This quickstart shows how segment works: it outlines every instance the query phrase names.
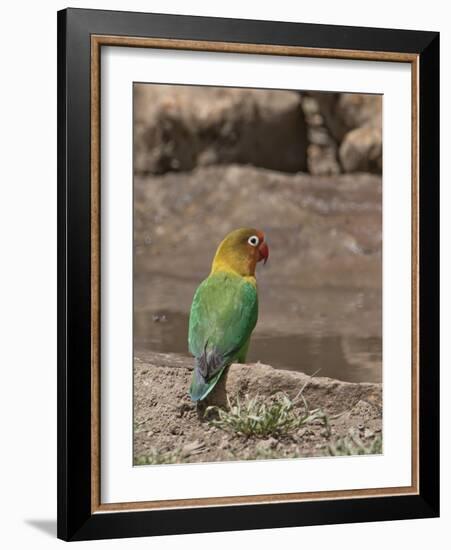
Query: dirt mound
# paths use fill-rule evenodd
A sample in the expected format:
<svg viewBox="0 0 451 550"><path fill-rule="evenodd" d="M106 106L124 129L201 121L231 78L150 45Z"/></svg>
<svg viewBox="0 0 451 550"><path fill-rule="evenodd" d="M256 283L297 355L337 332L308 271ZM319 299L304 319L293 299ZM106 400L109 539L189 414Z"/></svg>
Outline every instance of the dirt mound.
<svg viewBox="0 0 451 550"><path fill-rule="evenodd" d="M380 384L358 384L342 382L328 378L312 378L302 373L274 369L270 366L261 364L231 365L227 374L209 398L207 403L200 406L192 403L187 393L192 371L192 359L174 354L148 353L134 359L134 449L135 463L188 462L199 462L294 457L303 456L322 456L331 453L331 449L339 449L338 454L345 454L360 446L367 449L381 436L382 420L382 390ZM282 392L293 399L305 385L303 394L311 410L319 408L328 416L330 425L327 429L323 422L307 424L296 431L282 435L262 437L248 437L213 426L204 416L205 405L215 405L225 408L227 394L233 400L238 396L244 400L246 394L270 398ZM304 407L303 400L298 400L294 406L300 409ZM350 436L357 444L342 442Z"/></svg>

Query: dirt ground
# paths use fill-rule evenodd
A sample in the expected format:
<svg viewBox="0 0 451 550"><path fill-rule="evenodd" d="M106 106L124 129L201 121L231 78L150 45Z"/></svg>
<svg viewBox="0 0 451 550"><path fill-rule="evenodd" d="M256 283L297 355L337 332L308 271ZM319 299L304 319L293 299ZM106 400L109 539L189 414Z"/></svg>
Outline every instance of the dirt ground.
<svg viewBox="0 0 451 550"><path fill-rule="evenodd" d="M149 456L159 462L204 462L255 459L321 456L330 455L330 448L336 448L340 440L351 435L366 447L382 435L382 388L380 384L342 382L328 378L310 377L300 372L285 371L262 364L232 365L224 379L208 399L207 405L216 405L226 409L226 396L245 398L245 394L269 397L282 391L292 399L306 383L304 395L310 409L320 408L328 417L331 429L326 429L322 421L308 424L295 431L281 436L249 437L226 431L213 425L204 417L205 405L199 407L191 401L187 393L192 371L192 360L181 355L144 352L134 360L134 454L135 464L147 463ZM303 407L303 402L299 401L296 407Z"/></svg>

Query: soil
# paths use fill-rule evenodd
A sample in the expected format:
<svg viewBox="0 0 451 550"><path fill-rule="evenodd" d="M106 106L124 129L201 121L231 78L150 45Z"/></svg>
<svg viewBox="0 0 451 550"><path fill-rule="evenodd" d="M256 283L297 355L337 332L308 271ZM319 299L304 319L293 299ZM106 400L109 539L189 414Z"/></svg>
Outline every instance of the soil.
<svg viewBox="0 0 451 550"><path fill-rule="evenodd" d="M382 388L380 384L370 383L350 383L322 377L311 377L303 373L278 369L259 363L239 365L233 364L206 402L199 405L192 403L187 393L193 366L193 360L178 354L167 353L144 352L134 360L134 459L139 464L146 457L156 453L167 456L176 455L176 462L206 462L253 459L322 456L327 455L340 439L351 434L364 445L368 445L382 434ZM330 429L325 429L323 422L310 423L294 432L283 435L260 438L231 433L213 425L204 417L206 405L214 405L226 408L227 396L232 398L258 395L267 398L283 393L293 399L305 384L304 394L310 410L319 408L329 417ZM294 407L304 408L303 403L300 399Z"/></svg>

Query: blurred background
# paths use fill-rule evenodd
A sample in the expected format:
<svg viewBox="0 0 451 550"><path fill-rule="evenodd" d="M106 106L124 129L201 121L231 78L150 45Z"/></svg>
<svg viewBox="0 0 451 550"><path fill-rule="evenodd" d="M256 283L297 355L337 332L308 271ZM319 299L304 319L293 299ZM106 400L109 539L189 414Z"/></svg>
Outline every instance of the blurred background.
<svg viewBox="0 0 451 550"><path fill-rule="evenodd" d="M148 350L188 355L187 338L189 308L197 285L208 275L217 245L230 230L249 225L265 231L270 250L270 259L266 266L258 266L259 318L250 347L248 362L260 361L276 368L291 369L349 381L380 382L382 378L382 292L382 97L374 95L134 84L134 343L136 356Z"/></svg>

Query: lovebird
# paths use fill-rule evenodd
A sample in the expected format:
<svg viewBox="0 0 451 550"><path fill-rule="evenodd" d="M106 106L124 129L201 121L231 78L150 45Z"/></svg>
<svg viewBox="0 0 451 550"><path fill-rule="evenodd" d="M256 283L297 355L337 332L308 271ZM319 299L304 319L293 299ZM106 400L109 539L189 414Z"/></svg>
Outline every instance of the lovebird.
<svg viewBox="0 0 451 550"><path fill-rule="evenodd" d="M255 274L256 264L263 260L265 264L269 256L269 250L262 231L251 228L240 228L229 233L220 244L214 257L210 274L199 286L195 293L190 311L188 341L190 353L195 357L195 366L189 391L192 402L201 401L211 392L228 366L234 362L245 362L251 335L258 319L258 301L257 286Z"/></svg>

